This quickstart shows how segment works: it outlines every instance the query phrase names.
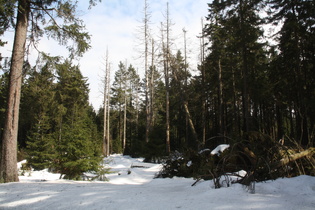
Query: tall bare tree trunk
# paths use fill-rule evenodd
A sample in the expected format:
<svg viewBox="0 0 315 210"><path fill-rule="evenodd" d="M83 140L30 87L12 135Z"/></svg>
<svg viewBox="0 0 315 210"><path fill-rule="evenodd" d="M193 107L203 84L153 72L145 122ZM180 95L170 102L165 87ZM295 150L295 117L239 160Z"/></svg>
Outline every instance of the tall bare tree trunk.
<svg viewBox="0 0 315 210"><path fill-rule="evenodd" d="M108 156L109 154L109 137L107 134L107 113L109 106L108 96L109 94L109 67L108 54L108 50L107 48L106 55L105 73L104 84L104 115L103 134L103 154L104 156Z"/></svg>
<svg viewBox="0 0 315 210"><path fill-rule="evenodd" d="M126 147L126 129L127 123L126 125L127 119L127 97L126 93L127 95L126 89L127 87L125 86L124 102L124 111L123 126L123 151L125 151Z"/></svg>
<svg viewBox="0 0 315 210"><path fill-rule="evenodd" d="M201 18L201 24L202 30L200 40L200 56L201 66L202 92L202 114L201 112L202 118L202 145L204 148L206 141L206 97L205 78L205 62L204 64L205 58L205 45L203 29L204 30L203 18Z"/></svg>
<svg viewBox="0 0 315 210"><path fill-rule="evenodd" d="M219 74L218 72L219 88L219 118L220 134L224 136L225 137L226 135L225 130L224 113L223 95L223 87L222 72L221 59L219 59L218 62L218 66Z"/></svg>
<svg viewBox="0 0 315 210"><path fill-rule="evenodd" d="M149 90L149 86L148 61L148 41L149 37L148 24L149 20L148 11L147 12L148 8L147 0L145 0L144 13L144 35L145 49L144 53L145 59L145 75L146 79L145 94L146 115L146 130L145 141L148 142L149 142L150 121L150 109Z"/></svg>
<svg viewBox="0 0 315 210"><path fill-rule="evenodd" d="M127 61L126 59L125 66L125 74L123 78L124 78L123 84L125 85L123 86L124 92L124 106L123 123L123 140L122 142L123 152L125 152L126 146L126 129L127 123L126 125L127 119L127 85L128 87L127 83L129 80L129 78L127 78L128 72L127 74L128 70L128 66Z"/></svg>
<svg viewBox="0 0 315 210"><path fill-rule="evenodd" d="M154 120L155 116L154 111L154 83L155 77L154 79L155 69L154 65L155 66L154 62L155 60L155 55L154 40L152 37L151 42L152 46L151 47L151 71L150 88L150 130L154 125Z"/></svg>
<svg viewBox="0 0 315 210"><path fill-rule="evenodd" d="M109 156L111 152L110 151L110 91L109 93L110 87L110 73L111 69L110 68L110 63L108 66L108 76L107 81L108 79L107 88L108 92L107 97L107 138L107 142L106 147L107 145L106 152L106 156ZM104 114L106 114L105 112Z"/></svg>
<svg viewBox="0 0 315 210"><path fill-rule="evenodd" d="M167 2L167 10L166 19L167 17L166 24L166 49L164 50L165 55L164 62L165 76L166 96L166 152L169 154L171 150L170 147L170 123L169 104L170 106L169 97L169 76L170 50L170 43L169 36L170 28L169 9L169 5Z"/></svg>
<svg viewBox="0 0 315 210"><path fill-rule="evenodd" d="M139 85L138 81L136 84L136 136L139 137L139 90L138 92L139 86L137 85ZM137 76L138 74L138 68L137 70Z"/></svg>
<svg viewBox="0 0 315 210"><path fill-rule="evenodd" d="M184 37L184 63L185 73L184 88L184 92L186 92L188 82L187 81L187 58L186 41L186 34L187 32L184 27L183 29ZM188 112L184 112L186 113L185 120L186 121L185 128L185 142L186 144L189 138L189 134L188 130L189 120L187 113ZM185 99L184 99L186 102L186 94L184 95Z"/></svg>
<svg viewBox="0 0 315 210"><path fill-rule="evenodd" d="M25 46L28 24L28 19L30 8L28 0L20 0L18 4L18 10L14 41L10 71L9 93L8 98L5 122L3 133L2 144L2 149L0 167L0 182L14 182L19 181L18 177L17 168L17 143L18 131L19 111L22 77L23 61L24 63Z"/></svg>

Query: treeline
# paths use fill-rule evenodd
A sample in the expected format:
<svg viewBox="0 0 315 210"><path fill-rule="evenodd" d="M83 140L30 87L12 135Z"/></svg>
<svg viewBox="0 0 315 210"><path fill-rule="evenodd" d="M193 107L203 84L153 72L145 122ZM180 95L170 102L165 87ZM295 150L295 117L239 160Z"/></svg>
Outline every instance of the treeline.
<svg viewBox="0 0 315 210"><path fill-rule="evenodd" d="M305 148L314 145L315 118L315 1L264 0L243 0L227 1L215 0L208 4L209 13L200 38L201 58L193 76L190 72L186 53L176 49L172 49L169 37L170 26L168 16L166 22L162 25L159 48L151 39L152 52L147 62L145 79L141 80L133 65L121 62L115 69L114 81L110 85L109 97L104 97L109 103L105 110L107 118L104 118L104 106L96 111L89 105L88 98L89 91L87 79L82 76L78 66L72 64L71 60L53 58L43 55L35 67L24 65L20 120L18 141L20 149L27 151L29 161L33 167L40 169L48 166L57 170L94 170L103 151L104 135L109 141L109 153L122 153L137 156L144 156L151 160L166 155L171 151L181 151L189 149L197 151L206 148L212 148L222 143L233 144L250 138L258 133L269 136L274 141L283 140L285 144L294 141ZM1 75L0 94L0 107L1 127L3 129L8 71ZM268 24L275 31L267 38L265 29ZM110 130L104 134L104 124Z"/></svg>
<svg viewBox="0 0 315 210"><path fill-rule="evenodd" d="M171 151L188 149L199 150L205 148L212 148L221 143L233 144L240 141L255 138L260 134L267 135L276 142L280 141L289 144L296 142L304 148L314 145L314 122L315 88L314 84L315 45L314 16L315 6L313 1L286 1L282 0L264 1L214 1L208 5L209 13L202 31L200 51L201 51L201 61L197 68L198 74L194 76L190 74L186 53L172 48L172 44L169 38L170 23L168 14L161 28L159 52L149 56L154 62L147 68L146 77L140 85L134 83L133 87L143 87L142 95L131 94L124 103L122 96L120 105L125 103L127 109L126 116L127 126L125 151L131 154L136 154L142 149L152 157L168 154L167 128L169 123L169 144ZM120 113L120 118L114 117L112 129L116 129L116 133L111 133L111 138L122 142L124 130L124 117L125 110L114 108L118 96L115 92L119 83L116 74L115 81L116 88L112 89L113 98L111 104L113 112ZM150 41L149 52L155 50L154 41ZM148 142L144 144L145 140L145 130L149 130ZM119 85L119 87L126 87L121 93L129 92L129 86ZM135 101L140 98L143 102L139 108ZM115 119L121 120L115 124Z"/></svg>
<svg viewBox="0 0 315 210"><path fill-rule="evenodd" d="M273 140L286 139L293 139L305 147L314 144L314 109L315 45L314 16L315 6L313 1L291 1L281 0L259 1L213 1L209 6L208 23L204 29L204 34L209 40L209 54L201 67L205 73L199 80L202 87L206 91L203 99L207 101L206 118L211 120L206 123L208 132L207 139L220 133L222 137L229 137L235 139L247 137L249 131L254 131L269 135ZM275 31L270 37L266 36L266 23ZM267 43L266 38L272 42Z"/></svg>

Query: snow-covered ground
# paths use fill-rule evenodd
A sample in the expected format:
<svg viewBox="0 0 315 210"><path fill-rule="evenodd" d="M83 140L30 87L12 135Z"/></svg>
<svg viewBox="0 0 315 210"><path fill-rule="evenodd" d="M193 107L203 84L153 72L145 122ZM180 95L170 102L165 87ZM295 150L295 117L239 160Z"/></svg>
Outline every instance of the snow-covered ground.
<svg viewBox="0 0 315 210"><path fill-rule="evenodd" d="M315 209L315 177L303 176L275 180L262 183L256 183L256 194L249 193L242 185L235 184L228 188L214 189L212 181L200 181L195 186L191 186L195 181L192 179L183 178L163 179L153 179L154 175L160 170L161 165L155 164L142 163L142 159L134 159L127 156L117 155L111 155L109 165L114 173L107 175L109 182L59 180L59 174L51 174L47 170L28 172L24 176L20 176L20 183L12 183L0 184L0 209L68 209L103 209L107 210L116 209L137 210L142 209L149 210L160 209L164 210L173 209L194 209L192 210L207 209L259 209L278 210Z"/></svg>

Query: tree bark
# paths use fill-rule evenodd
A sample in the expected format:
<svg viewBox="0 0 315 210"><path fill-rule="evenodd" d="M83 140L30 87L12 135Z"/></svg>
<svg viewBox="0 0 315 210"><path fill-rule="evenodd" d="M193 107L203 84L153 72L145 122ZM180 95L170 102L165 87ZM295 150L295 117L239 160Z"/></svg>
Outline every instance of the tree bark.
<svg viewBox="0 0 315 210"><path fill-rule="evenodd" d="M151 57L151 72L150 87L150 130L154 125L155 118L154 105L155 104L154 93L155 91L154 90L155 70L155 63L154 65L155 57L154 53L155 51L154 44L154 39L151 39L152 48Z"/></svg>
<svg viewBox="0 0 315 210"><path fill-rule="evenodd" d="M202 82L201 80L202 86L202 146L204 147L206 143L206 93L205 76L206 78L205 71L205 47L204 34L203 29L204 31L203 17L201 20L202 31L200 39L201 39L200 48L201 52L200 50L201 56L200 54L201 62L201 72Z"/></svg>
<svg viewBox="0 0 315 210"><path fill-rule="evenodd" d="M220 134L224 136L225 144L226 142L226 138L225 140L226 133L224 119L224 112L223 91L223 87L222 72L221 59L219 59L218 62L218 67L219 73L218 71L219 88L219 97L218 95L219 101L219 124Z"/></svg>
<svg viewBox="0 0 315 210"><path fill-rule="evenodd" d="M150 109L149 90L149 79L148 60L148 39L149 35L148 26L149 19L148 12L148 5L146 0L145 0L145 4L144 11L145 15L144 20L144 32L145 52L144 50L145 56L145 75L146 79L145 92L145 97L146 115L146 131L145 140L148 144L149 140L150 124Z"/></svg>
<svg viewBox="0 0 315 210"><path fill-rule="evenodd" d="M28 22L29 10L30 12L29 3L27 0L20 0L18 4L17 24L16 25L11 64L10 71L9 91L8 98L5 122L3 133L2 144L2 151L0 167L0 182L14 182L19 181L18 177L17 168L17 144L18 130L19 112L20 98L22 78L22 72L24 60L26 38L27 34Z"/></svg>
<svg viewBox="0 0 315 210"><path fill-rule="evenodd" d="M107 101L107 139L106 139L107 141L106 156L109 156L111 152L110 151L110 105L109 107L110 103L110 94L108 90ZM110 87L110 65L109 63L108 70L108 81L107 88L109 91ZM104 114L106 114L105 112Z"/></svg>
<svg viewBox="0 0 315 210"><path fill-rule="evenodd" d="M243 35L241 42L242 46L242 52L241 50L242 55L242 59L243 87L242 99L243 107L243 119L244 121L243 130L245 133L249 131L250 131L250 124L249 119L250 121L249 102L250 100L248 92L248 55L248 48L246 43L246 39ZM239 7L240 7L239 11L240 19L240 31L244 31L244 12L246 5L244 5L243 0L240 0Z"/></svg>
<svg viewBox="0 0 315 210"><path fill-rule="evenodd" d="M275 164L277 166L275 167L280 167L286 165L291 162L307 156L311 157L313 157L311 156L315 154L315 148L313 147L312 147L308 149L301 152L300 152L293 154L287 156L282 158L282 159Z"/></svg>
<svg viewBox="0 0 315 210"><path fill-rule="evenodd" d="M104 83L104 114L103 135L103 154L104 156L108 156L109 154L109 144L107 132L107 111L109 103L108 99L109 89L109 67L108 54L108 50L107 48L106 57L106 65Z"/></svg>
<svg viewBox="0 0 315 210"><path fill-rule="evenodd" d="M170 29L169 10L169 5L167 2L167 17L166 36L166 58L165 73L165 77L166 95L166 150L167 154L169 154L171 150L170 145L170 120L169 107L170 103L169 98L169 72L170 54L170 44L169 35Z"/></svg>

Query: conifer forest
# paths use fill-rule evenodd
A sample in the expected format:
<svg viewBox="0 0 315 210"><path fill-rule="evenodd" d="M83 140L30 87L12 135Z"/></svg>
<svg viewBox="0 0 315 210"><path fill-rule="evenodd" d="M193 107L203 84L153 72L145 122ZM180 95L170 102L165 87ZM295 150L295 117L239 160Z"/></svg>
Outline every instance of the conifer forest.
<svg viewBox="0 0 315 210"><path fill-rule="evenodd" d="M181 176L199 179L216 179L225 173L245 169L249 176L241 182L248 184L252 179L263 180L286 176L315 175L315 2L310 0L208 0L208 15L204 18L199 31L194 32L199 37L199 60L193 62L188 58L186 48L176 49L175 41L170 32L172 27L168 5L165 5L164 17L157 34L150 34L150 1L144 1L143 21L139 23L143 65L139 66L123 59L118 66L111 66L109 59L105 59L102 96L103 104L97 111L89 100L89 80L82 75L77 59L90 49L90 35L76 14L74 2L61 0L47 1L13 0L0 0L0 48L5 45L1 38L6 30L15 30L15 42L11 58L1 57L0 84L0 120L1 150L0 182L17 181L17 173L12 167L18 160L27 159L28 166L38 170L46 168L64 174L70 179L77 179L84 171L100 171L99 164L103 157L116 153L145 158L149 162L162 162L165 166L158 176L163 177ZM53 56L41 51L35 64L27 61L28 48L36 45L40 37L46 37L57 40L59 44L67 46L69 57ZM212 157L208 151L222 144L230 146L220 157ZM195 161L195 167L186 168L188 161ZM90 1L90 7L97 7L100 1ZM138 68L142 69L145 74L139 74Z"/></svg>

